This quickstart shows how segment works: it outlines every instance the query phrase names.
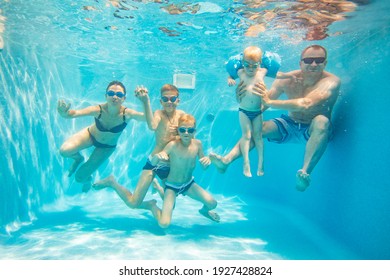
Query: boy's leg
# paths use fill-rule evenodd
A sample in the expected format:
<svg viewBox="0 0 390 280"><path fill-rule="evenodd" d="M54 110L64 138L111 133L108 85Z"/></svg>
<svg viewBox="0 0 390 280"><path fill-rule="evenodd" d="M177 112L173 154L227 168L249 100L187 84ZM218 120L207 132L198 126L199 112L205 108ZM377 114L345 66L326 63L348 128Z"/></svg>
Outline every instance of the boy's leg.
<svg viewBox="0 0 390 280"><path fill-rule="evenodd" d="M210 210L216 209L215 208L217 207L217 203L215 199L211 196L211 194L202 188L198 185L198 184L194 183L192 185L185 194L186 195L195 200L199 201L203 203L203 207L199 210L199 213L213 221L217 222L221 221L219 215L215 212Z"/></svg>
<svg viewBox="0 0 390 280"><path fill-rule="evenodd" d="M128 189L118 183L112 175L106 178L95 183L93 187L98 190L108 187L110 187L114 189L122 200L131 208L137 208L141 207L142 202L145 197L151 182L153 179L154 175L152 170L143 170L133 195Z"/></svg>
<svg viewBox="0 0 390 280"><path fill-rule="evenodd" d="M262 136L262 126L263 120L262 115L258 115L252 122L252 124L253 134L252 132L254 142L257 150L258 156L258 163L257 176L263 176L264 174L263 162L264 146L264 142ZM254 130L253 128L258 128Z"/></svg>
<svg viewBox="0 0 390 280"><path fill-rule="evenodd" d="M240 148L242 153L243 159L243 172L244 176L248 177L252 177L250 169L249 154L250 143L252 135L251 134L251 127L252 125L250 120L244 113L240 111L239 114L239 120L242 132L242 136L240 140Z"/></svg>
<svg viewBox="0 0 390 280"><path fill-rule="evenodd" d="M163 204L161 212L157 220L158 220L159 226L163 228L167 228L170 225L172 217L172 214L176 199L176 194L173 190L169 189L165 189L164 194Z"/></svg>

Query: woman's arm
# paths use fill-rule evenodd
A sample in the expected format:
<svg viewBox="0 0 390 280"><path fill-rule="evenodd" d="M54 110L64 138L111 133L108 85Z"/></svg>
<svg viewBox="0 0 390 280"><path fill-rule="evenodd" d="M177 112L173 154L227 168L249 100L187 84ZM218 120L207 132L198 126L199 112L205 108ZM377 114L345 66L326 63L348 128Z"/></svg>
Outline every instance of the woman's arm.
<svg viewBox="0 0 390 280"><path fill-rule="evenodd" d="M58 113L62 116L60 117L69 118L73 118L85 116L96 116L96 114L101 111L100 110L99 106L95 105L96 106L91 106L81 109L70 109L71 105L71 103L67 104L64 100L59 100L58 102L57 109Z"/></svg>

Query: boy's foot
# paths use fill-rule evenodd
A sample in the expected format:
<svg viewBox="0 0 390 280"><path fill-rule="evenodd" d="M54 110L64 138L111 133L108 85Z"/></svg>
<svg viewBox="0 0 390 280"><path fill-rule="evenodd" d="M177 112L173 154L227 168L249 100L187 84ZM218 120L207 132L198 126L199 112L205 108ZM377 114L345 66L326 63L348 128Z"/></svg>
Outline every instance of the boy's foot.
<svg viewBox="0 0 390 280"><path fill-rule="evenodd" d="M215 212L214 212L203 208L199 210L199 213L209 219L213 221L218 223L219 221L220 223L220 216Z"/></svg>
<svg viewBox="0 0 390 280"><path fill-rule="evenodd" d="M219 173L225 173L228 166L228 165L225 161L223 157L215 153L211 152L210 154L209 152L209 157L211 161L216 167Z"/></svg>
<svg viewBox="0 0 390 280"><path fill-rule="evenodd" d="M151 199L153 200L150 200L142 202L140 209L144 209L151 210L155 207L156 207L157 201L155 199Z"/></svg>
<svg viewBox="0 0 390 280"><path fill-rule="evenodd" d="M302 192L306 190L309 187L311 179L309 174L304 171L301 169L297 171L296 178L296 188L297 190Z"/></svg>
<svg viewBox="0 0 390 280"><path fill-rule="evenodd" d="M80 164L84 161L84 157L82 156L78 157L80 158L75 159L73 163L69 169L68 172L68 177L71 177L75 172Z"/></svg>
<svg viewBox="0 0 390 280"><path fill-rule="evenodd" d="M104 188L110 187L115 183L115 179L113 175L111 175L107 177L99 181L98 181L91 186L96 190L100 190Z"/></svg>
<svg viewBox="0 0 390 280"><path fill-rule="evenodd" d="M252 175L250 169L250 165L248 164L244 164L243 168L243 172L244 176L248 177L252 177Z"/></svg>

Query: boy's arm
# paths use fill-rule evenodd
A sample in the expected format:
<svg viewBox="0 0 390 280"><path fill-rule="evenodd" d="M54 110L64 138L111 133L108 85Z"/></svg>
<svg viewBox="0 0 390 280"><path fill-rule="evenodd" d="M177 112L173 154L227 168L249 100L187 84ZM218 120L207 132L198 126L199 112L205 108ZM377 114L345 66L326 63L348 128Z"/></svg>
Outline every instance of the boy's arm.
<svg viewBox="0 0 390 280"><path fill-rule="evenodd" d="M198 155L199 161L203 168L206 169L211 163L211 161L209 157L204 155L203 146L201 142L202 141L197 140L198 142Z"/></svg>
<svg viewBox="0 0 390 280"><path fill-rule="evenodd" d="M228 85L228 86L232 86L236 85L236 82L234 78L229 75L227 79Z"/></svg>
<svg viewBox="0 0 390 280"><path fill-rule="evenodd" d="M154 119L157 117L153 116L153 112L150 104L150 100L147 87L141 86L137 86L134 92L135 92L135 96L142 102L144 109L144 117L150 130L155 131L158 125L159 120Z"/></svg>
<svg viewBox="0 0 390 280"><path fill-rule="evenodd" d="M169 155L171 151L174 144L174 141L171 141L166 145L162 151L156 154L152 157L151 162L152 165L156 165L160 160L163 160L168 161L169 159Z"/></svg>
<svg viewBox="0 0 390 280"><path fill-rule="evenodd" d="M57 110L61 117L68 118L73 118L85 116L95 116L97 112L101 111L100 110L99 106L91 106L81 109L76 110L72 109L70 109L71 105L71 103L67 104L64 100L59 100L57 106Z"/></svg>

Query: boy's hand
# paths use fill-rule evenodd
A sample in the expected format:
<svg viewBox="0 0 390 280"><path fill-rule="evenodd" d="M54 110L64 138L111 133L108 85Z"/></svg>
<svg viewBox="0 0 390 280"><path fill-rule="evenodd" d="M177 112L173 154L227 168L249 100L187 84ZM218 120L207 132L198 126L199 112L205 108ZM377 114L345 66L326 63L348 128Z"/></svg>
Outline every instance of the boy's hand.
<svg viewBox="0 0 390 280"><path fill-rule="evenodd" d="M145 103L150 101L149 100L148 89L142 85L141 86L137 86L135 90L134 89L135 97L137 97L141 102Z"/></svg>
<svg viewBox="0 0 390 280"><path fill-rule="evenodd" d="M67 104L66 103L64 100L59 100L57 106L57 110L59 114L63 117L67 117L68 116L68 112L71 106L71 103Z"/></svg>
<svg viewBox="0 0 390 280"><path fill-rule="evenodd" d="M236 81L231 77L229 76L227 80L228 82L228 86L232 86L236 85Z"/></svg>
<svg viewBox="0 0 390 280"><path fill-rule="evenodd" d="M209 157L205 156L200 159L199 160L199 161L203 168L207 168L211 163L211 161Z"/></svg>
<svg viewBox="0 0 390 280"><path fill-rule="evenodd" d="M152 157L151 162L152 165L156 165L160 160L165 160L165 161L169 160L169 157L167 153L163 151L161 152L156 154Z"/></svg>

